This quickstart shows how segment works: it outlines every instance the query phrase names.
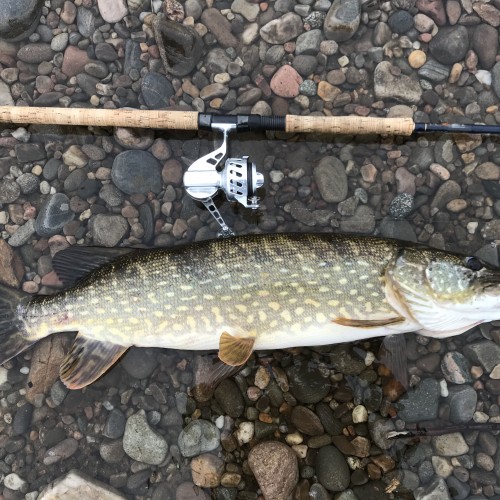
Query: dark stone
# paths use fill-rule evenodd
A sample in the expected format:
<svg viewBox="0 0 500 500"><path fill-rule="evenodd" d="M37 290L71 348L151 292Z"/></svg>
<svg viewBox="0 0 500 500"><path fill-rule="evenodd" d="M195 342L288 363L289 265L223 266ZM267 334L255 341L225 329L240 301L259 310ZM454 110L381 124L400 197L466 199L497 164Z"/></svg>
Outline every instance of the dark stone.
<svg viewBox="0 0 500 500"><path fill-rule="evenodd" d="M139 207L139 220L144 230L144 234L143 239L144 243L150 242L154 236L154 224L153 215L150 206L146 204L144 204Z"/></svg>
<svg viewBox="0 0 500 500"><path fill-rule="evenodd" d="M98 79L84 73L81 73L76 76L78 86L89 96L96 94L96 86L100 81Z"/></svg>
<svg viewBox="0 0 500 500"><path fill-rule="evenodd" d="M464 57L469 47L469 39L468 32L465 26L458 25L452 26L441 27L437 33L432 39L429 44L429 50L436 60L442 64L449 65L462 60Z"/></svg>
<svg viewBox="0 0 500 500"><path fill-rule="evenodd" d="M109 413L108 417L102 431L103 436L112 439L117 439L123 436L123 434L125 431L125 425L127 421L124 414L117 408L113 408Z"/></svg>
<svg viewBox="0 0 500 500"><path fill-rule="evenodd" d="M30 427L34 407L30 404L26 403L17 410L13 420L13 429L15 433L19 435L27 432Z"/></svg>
<svg viewBox="0 0 500 500"><path fill-rule="evenodd" d="M120 364L128 374L137 379L143 379L149 377L154 370L157 364L157 359L153 350L137 348L132 347L122 359Z"/></svg>
<svg viewBox="0 0 500 500"><path fill-rule="evenodd" d="M159 193L162 187L161 166L157 159L153 155L148 152L137 150L129 150L121 153L115 157L112 169L112 179L115 185L124 192L128 194L141 193L146 194L149 192Z"/></svg>
<svg viewBox="0 0 500 500"><path fill-rule="evenodd" d="M415 389L411 390L400 399L395 405L398 410L398 417L408 423L431 420L437 417L440 392L440 386L438 381L434 379L428 378L423 380Z"/></svg>
<svg viewBox="0 0 500 500"><path fill-rule="evenodd" d="M323 377L317 366L313 361L310 365L307 361L302 360L290 367L287 371L289 382L290 391L295 398L302 403L307 404L319 403L329 392L330 386L328 378Z"/></svg>
<svg viewBox="0 0 500 500"><path fill-rule="evenodd" d="M462 385L460 386L451 386L449 389L449 394L446 399L450 407L450 421L455 424L460 424L468 422L471 420L475 411L478 397L476 392L470 385Z"/></svg>
<svg viewBox="0 0 500 500"><path fill-rule="evenodd" d="M191 27L165 19L161 19L157 16L153 23L153 27L157 44L166 72L172 75L180 77L184 76L192 72L201 58L203 50L203 41L196 31Z"/></svg>
<svg viewBox="0 0 500 500"><path fill-rule="evenodd" d="M320 449L316 457L315 464L316 472L319 483L329 491L334 492L344 491L349 486L350 480L350 472L345 458L339 450L333 446L326 446Z"/></svg>
<svg viewBox="0 0 500 500"><path fill-rule="evenodd" d="M146 75L142 80L141 89L142 96L146 105L151 109L158 109L165 108L170 106L170 99L174 94L173 86L167 78L159 73L151 72Z"/></svg>
<svg viewBox="0 0 500 500"><path fill-rule="evenodd" d="M42 144L36 143L24 143L15 145L15 150L16 156L19 162L24 163L29 163L45 159L46 157L46 153L44 148Z"/></svg>
<svg viewBox="0 0 500 500"><path fill-rule="evenodd" d="M97 44L95 50L95 55L98 60L106 62L111 62L115 61L118 57L117 53L113 46L108 43L103 42Z"/></svg>
<svg viewBox="0 0 500 500"><path fill-rule="evenodd" d="M215 398L221 407L224 413L234 418L238 418L243 414L245 407L244 400L240 390L236 384L231 379L227 379L222 381L216 389L214 395Z"/></svg>
<svg viewBox="0 0 500 500"><path fill-rule="evenodd" d="M29 64L38 64L44 61L50 61L54 56L55 52L51 48L50 44L40 43L29 43L20 48L17 54L18 59L23 62Z"/></svg>
<svg viewBox="0 0 500 500"><path fill-rule="evenodd" d="M57 193L46 200L46 201L42 206L36 219L35 227L37 234L43 237L49 237L59 233L66 224L73 220L74 214L70 208L69 198L63 193Z"/></svg>
<svg viewBox="0 0 500 500"><path fill-rule="evenodd" d="M393 33L402 34L407 32L414 27L414 23L413 16L409 12L405 10L400 10L393 13L389 18L387 22Z"/></svg>
<svg viewBox="0 0 500 500"><path fill-rule="evenodd" d="M42 0L3 0L0 11L0 38L6 39L12 41L16 41L21 40L29 36L34 30L38 24L40 19L41 11L44 1Z"/></svg>

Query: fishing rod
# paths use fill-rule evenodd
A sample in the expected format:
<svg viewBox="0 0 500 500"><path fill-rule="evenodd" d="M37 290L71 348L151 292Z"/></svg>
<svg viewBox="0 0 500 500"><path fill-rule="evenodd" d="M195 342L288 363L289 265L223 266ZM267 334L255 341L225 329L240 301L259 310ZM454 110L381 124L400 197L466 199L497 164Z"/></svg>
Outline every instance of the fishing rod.
<svg viewBox="0 0 500 500"><path fill-rule="evenodd" d="M228 200L254 210L260 207L256 192L264 183L264 178L247 156L228 158L228 137L231 132L278 131L290 133L314 133L356 135L372 134L409 136L415 133L438 133L500 134L500 126L477 124L439 124L417 123L410 118L387 118L348 116L304 116L294 115L276 116L246 115L218 115L191 111L161 110L65 108L0 106L0 123L69 125L80 126L149 128L173 130L202 130L222 133L222 143L220 147L195 161L187 168L183 180L186 191L194 199L203 203L221 227L220 236L229 236L234 234L225 222L213 200L220 188L224 191Z"/></svg>

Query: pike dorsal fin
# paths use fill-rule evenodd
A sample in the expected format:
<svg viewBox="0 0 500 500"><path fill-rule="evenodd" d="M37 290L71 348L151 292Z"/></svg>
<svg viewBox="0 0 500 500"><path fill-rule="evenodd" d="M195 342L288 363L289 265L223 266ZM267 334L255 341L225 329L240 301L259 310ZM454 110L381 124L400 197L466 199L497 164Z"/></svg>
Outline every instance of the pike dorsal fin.
<svg viewBox="0 0 500 500"><path fill-rule="evenodd" d="M255 339L250 337L236 337L226 332L223 332L220 338L219 347L219 359L229 366L239 366L245 364L252 354Z"/></svg>
<svg viewBox="0 0 500 500"><path fill-rule="evenodd" d="M129 348L108 342L97 341L86 337L82 334L78 334L69 352L63 362L60 369L60 377L64 384L70 389L80 389L92 383L107 371L125 352Z"/></svg>
<svg viewBox="0 0 500 500"><path fill-rule="evenodd" d="M61 281L67 286L71 286L75 284L92 271L114 260L135 250L128 248L113 248L91 247L73 246L57 253L53 258L53 268Z"/></svg>

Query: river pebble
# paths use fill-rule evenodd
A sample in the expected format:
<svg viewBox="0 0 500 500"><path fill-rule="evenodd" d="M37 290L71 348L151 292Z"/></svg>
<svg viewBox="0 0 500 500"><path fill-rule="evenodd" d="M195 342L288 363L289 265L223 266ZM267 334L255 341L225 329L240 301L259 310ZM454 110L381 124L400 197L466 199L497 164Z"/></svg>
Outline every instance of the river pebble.
<svg viewBox="0 0 500 500"><path fill-rule="evenodd" d="M148 424L145 411L141 410L127 419L125 430L123 436L123 448L126 454L138 462L155 465L161 464L164 460L168 451L168 445L164 438L153 430Z"/></svg>

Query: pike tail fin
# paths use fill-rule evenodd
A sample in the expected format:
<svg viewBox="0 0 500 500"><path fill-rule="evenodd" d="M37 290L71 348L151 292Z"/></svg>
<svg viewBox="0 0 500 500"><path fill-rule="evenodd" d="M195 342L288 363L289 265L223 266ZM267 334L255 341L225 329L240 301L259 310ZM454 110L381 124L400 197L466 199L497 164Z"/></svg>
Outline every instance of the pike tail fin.
<svg viewBox="0 0 500 500"><path fill-rule="evenodd" d="M27 302L29 295L19 290L0 284L0 365L28 349L35 341L34 339L28 339L24 322L21 316L20 307Z"/></svg>

